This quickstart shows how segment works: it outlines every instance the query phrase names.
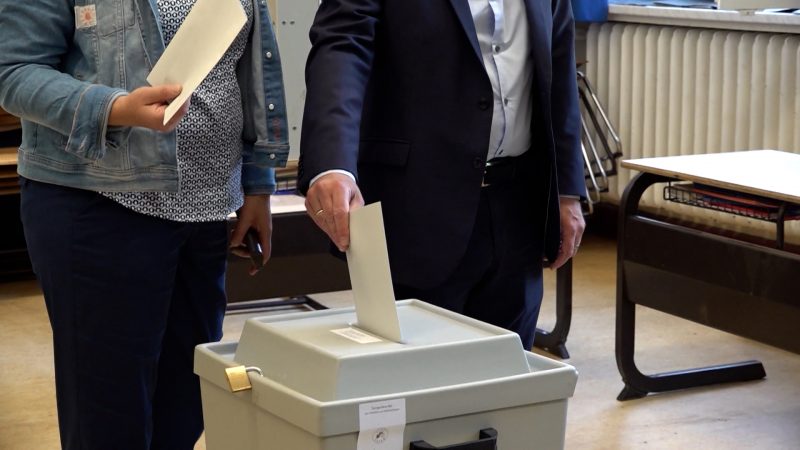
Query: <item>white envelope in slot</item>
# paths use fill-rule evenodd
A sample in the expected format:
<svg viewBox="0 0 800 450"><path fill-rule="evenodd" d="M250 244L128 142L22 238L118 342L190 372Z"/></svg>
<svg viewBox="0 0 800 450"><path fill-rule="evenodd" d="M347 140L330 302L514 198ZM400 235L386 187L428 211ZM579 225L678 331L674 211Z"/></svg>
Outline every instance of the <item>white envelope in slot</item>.
<svg viewBox="0 0 800 450"><path fill-rule="evenodd" d="M357 318L357 327L391 341L402 342L402 336L392 284L381 204L375 203L352 211L350 215L350 246L346 253Z"/></svg>

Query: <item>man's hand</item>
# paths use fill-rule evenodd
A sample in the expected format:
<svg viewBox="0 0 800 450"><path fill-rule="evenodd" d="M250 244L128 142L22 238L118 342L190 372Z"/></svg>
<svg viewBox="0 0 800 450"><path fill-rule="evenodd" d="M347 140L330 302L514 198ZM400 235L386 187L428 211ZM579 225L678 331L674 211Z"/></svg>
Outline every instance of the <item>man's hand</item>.
<svg viewBox="0 0 800 450"><path fill-rule="evenodd" d="M164 85L153 87L141 87L124 96L119 97L113 102L109 117L109 125L116 126L130 126L143 127L163 132L168 132L174 130L189 108L189 100L177 111L167 124L163 124L164 114L169 103L179 95L182 89L181 85Z"/></svg>
<svg viewBox="0 0 800 450"><path fill-rule="evenodd" d="M556 259L549 267L554 270L560 267L576 254L581 242L582 237L585 227L585 223L579 199L560 197L560 206L561 243L558 255Z"/></svg>
<svg viewBox="0 0 800 450"><path fill-rule="evenodd" d="M316 180L310 188L306 196L305 206L309 215L314 221L330 238L340 251L345 251L349 246L350 241L349 228L349 214L351 210L364 206L364 200L356 183L349 176L339 173L330 173Z"/></svg>
<svg viewBox="0 0 800 450"><path fill-rule="evenodd" d="M258 240L261 246L262 256L262 263L266 264L270 257L271 253L271 243L272 227L270 203L270 195L246 195L243 206L237 211L238 219L237 224L231 237L230 246L234 254L238 256L249 257L249 254L238 251L243 245L246 233L250 229L256 230L258 236ZM250 275L255 275L258 271L257 267L251 267L250 271Z"/></svg>

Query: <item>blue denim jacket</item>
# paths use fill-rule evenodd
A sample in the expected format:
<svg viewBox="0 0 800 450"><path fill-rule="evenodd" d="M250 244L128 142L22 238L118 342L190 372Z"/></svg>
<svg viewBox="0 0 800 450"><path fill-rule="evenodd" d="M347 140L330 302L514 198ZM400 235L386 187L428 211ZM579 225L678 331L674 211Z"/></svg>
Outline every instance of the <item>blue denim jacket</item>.
<svg viewBox="0 0 800 450"><path fill-rule="evenodd" d="M164 49L156 0L0 0L0 107L22 119L23 133L18 166L20 175L35 180L84 189L110 191L178 191L178 177L175 133L162 133L143 128L113 127L107 124L112 100L138 87L147 85L146 78ZM289 153L285 100L280 60L266 1L253 0L256 17L245 53L239 63L237 74L242 92L244 116L242 183L246 195L272 193L275 189L274 167L285 165ZM75 12L88 13L89 20L76 28Z"/></svg>

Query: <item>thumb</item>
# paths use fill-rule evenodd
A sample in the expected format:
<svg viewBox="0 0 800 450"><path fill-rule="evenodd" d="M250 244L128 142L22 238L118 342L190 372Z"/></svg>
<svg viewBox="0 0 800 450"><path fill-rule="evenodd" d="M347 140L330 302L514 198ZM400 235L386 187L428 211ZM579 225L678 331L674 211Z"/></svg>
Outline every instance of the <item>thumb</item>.
<svg viewBox="0 0 800 450"><path fill-rule="evenodd" d="M364 206L364 200L361 193L360 194L360 190L356 187L353 192L349 203L349 207L350 211L357 209Z"/></svg>
<svg viewBox="0 0 800 450"><path fill-rule="evenodd" d="M167 103L174 99L182 92L182 85L161 85L159 86L155 86L142 92L142 99L146 104L159 103Z"/></svg>
<svg viewBox="0 0 800 450"><path fill-rule="evenodd" d="M241 221L238 221L230 238L229 245L231 247L237 247L243 245L244 238L249 226L243 225Z"/></svg>

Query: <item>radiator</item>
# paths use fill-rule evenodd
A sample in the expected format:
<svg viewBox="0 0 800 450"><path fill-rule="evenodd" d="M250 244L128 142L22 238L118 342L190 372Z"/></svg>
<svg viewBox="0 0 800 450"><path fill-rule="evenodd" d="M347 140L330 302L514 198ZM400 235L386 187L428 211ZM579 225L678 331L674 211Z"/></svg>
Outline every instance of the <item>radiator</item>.
<svg viewBox="0 0 800 450"><path fill-rule="evenodd" d="M687 28L638 24L607 23L590 25L586 35L586 73L617 129L624 149L623 159L757 149L775 149L800 153L800 37L794 35ZM774 237L774 224L712 212L686 206L666 205L659 189L652 189L643 198L643 204L669 214L722 226L739 231ZM617 202L625 187L635 173L621 168L617 177L612 179L603 201ZM800 223L787 224L787 241L800 241Z"/></svg>

